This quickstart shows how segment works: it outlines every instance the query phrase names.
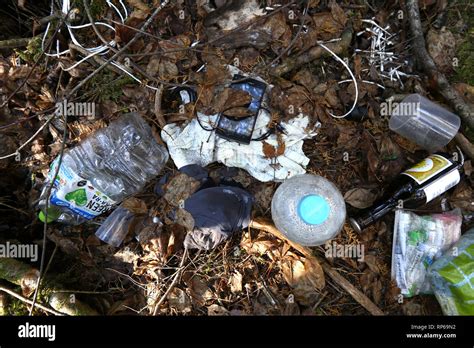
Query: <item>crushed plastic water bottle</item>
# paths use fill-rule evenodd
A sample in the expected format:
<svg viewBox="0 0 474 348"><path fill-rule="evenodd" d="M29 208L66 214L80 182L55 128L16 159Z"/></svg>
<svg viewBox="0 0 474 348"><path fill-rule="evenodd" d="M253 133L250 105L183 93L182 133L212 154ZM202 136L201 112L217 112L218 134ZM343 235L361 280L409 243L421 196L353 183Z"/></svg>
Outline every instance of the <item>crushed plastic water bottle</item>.
<svg viewBox="0 0 474 348"><path fill-rule="evenodd" d="M308 174L303 174L292 177L281 184L276 191L273 197L271 206L272 218L276 226L288 239L305 246L313 246L320 245L333 238L341 231L346 217L346 209L343 197L336 186L326 179L320 176Z"/></svg>
<svg viewBox="0 0 474 348"><path fill-rule="evenodd" d="M49 185L53 184L47 216L48 223L55 220L67 223L78 224L91 219L110 210L113 206L127 197L140 191L148 181L154 178L161 170L168 159L168 153L165 147L157 143L147 123L137 113L129 113L122 116L107 127L100 129L71 149L64 152L58 175L53 179L59 161L59 157L54 160L43 188L39 203L40 210L39 217L43 222L46 217L45 210L47 194Z"/></svg>

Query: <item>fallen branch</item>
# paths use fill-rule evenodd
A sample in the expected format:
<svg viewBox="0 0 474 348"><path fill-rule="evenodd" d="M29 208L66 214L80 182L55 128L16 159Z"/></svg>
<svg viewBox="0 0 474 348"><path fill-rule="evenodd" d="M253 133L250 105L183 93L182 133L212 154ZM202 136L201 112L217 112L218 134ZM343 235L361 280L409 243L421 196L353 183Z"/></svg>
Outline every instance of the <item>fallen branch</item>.
<svg viewBox="0 0 474 348"><path fill-rule="evenodd" d="M454 138L456 142L466 156L470 158L470 159L474 159L474 146L462 133L458 132Z"/></svg>
<svg viewBox="0 0 474 348"><path fill-rule="evenodd" d="M280 76L291 71L300 67L305 64L317 59L319 59L328 56L328 57L332 55L329 52L318 45L312 48L308 51L296 57L291 57L284 59L282 63L271 70L271 74L275 76ZM336 54L340 54L348 48L352 40L353 30L351 26L343 32L339 41L334 42L325 44L328 48Z"/></svg>
<svg viewBox="0 0 474 348"><path fill-rule="evenodd" d="M262 218L258 218L251 221L250 226L251 228L264 231L272 234L276 237L287 243L302 254L309 260L320 264L325 272L332 280L338 284L351 295L353 299L357 301L362 306L373 315L384 315L383 311L366 296L333 268L324 260L314 255L313 254L310 248L302 246L289 240L269 221Z"/></svg>
<svg viewBox="0 0 474 348"><path fill-rule="evenodd" d="M458 93L450 84L444 74L438 71L436 65L426 48L426 43L423 35L423 31L420 16L419 8L417 0L407 0L406 4L411 33L413 38L412 47L419 66L436 86L439 92L461 118L465 124L471 129L474 129L474 113L471 107L465 103L461 96Z"/></svg>
<svg viewBox="0 0 474 348"><path fill-rule="evenodd" d="M12 258L0 258L0 278L19 286L29 291L35 290L36 293L39 276L39 271L30 265ZM84 303L76 299L72 304L69 300L69 295L60 293L63 286L48 278L46 281L46 286L44 290L47 293L51 293L49 304L56 310L54 314L59 315L69 314L70 315L97 315L97 312ZM25 299L23 301L36 307L46 310L47 307L38 303L34 300ZM0 287L0 290L18 298L18 294L13 295L9 292ZM67 297L67 303L61 300ZM61 314L55 314L61 312Z"/></svg>
<svg viewBox="0 0 474 348"><path fill-rule="evenodd" d="M2 291L13 297L14 297L27 304L32 305L33 301L26 298L7 288L0 286L0 291ZM66 314L57 311L53 309L47 307L39 303L36 303L35 306L48 313L59 316L63 316Z"/></svg>
<svg viewBox="0 0 474 348"><path fill-rule="evenodd" d="M13 48L23 47L28 45L29 41L33 39L34 38L16 38L18 39L14 39L4 40L0 41L0 49Z"/></svg>

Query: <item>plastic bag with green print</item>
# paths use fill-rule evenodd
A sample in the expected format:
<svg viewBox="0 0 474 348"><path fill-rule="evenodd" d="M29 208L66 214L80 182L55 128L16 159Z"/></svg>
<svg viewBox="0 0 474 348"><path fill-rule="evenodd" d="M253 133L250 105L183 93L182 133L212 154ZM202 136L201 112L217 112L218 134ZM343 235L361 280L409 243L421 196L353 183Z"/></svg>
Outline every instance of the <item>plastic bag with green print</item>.
<svg viewBox="0 0 474 348"><path fill-rule="evenodd" d="M428 277L435 295L445 315L474 315L474 227L461 237L459 241L429 268Z"/></svg>

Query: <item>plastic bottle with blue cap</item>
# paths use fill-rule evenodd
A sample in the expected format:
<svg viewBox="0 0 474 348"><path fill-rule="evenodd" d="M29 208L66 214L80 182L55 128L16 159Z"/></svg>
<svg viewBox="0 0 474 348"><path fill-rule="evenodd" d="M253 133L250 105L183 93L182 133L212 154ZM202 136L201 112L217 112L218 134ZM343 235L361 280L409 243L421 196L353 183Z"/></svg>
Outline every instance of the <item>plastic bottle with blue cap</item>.
<svg viewBox="0 0 474 348"><path fill-rule="evenodd" d="M276 226L288 239L305 246L315 246L320 245L333 238L340 232L344 224L346 216L346 209L344 200L342 195L334 184L321 176L308 174L303 174L291 178L282 183L278 188L275 193L272 200L272 218Z"/></svg>

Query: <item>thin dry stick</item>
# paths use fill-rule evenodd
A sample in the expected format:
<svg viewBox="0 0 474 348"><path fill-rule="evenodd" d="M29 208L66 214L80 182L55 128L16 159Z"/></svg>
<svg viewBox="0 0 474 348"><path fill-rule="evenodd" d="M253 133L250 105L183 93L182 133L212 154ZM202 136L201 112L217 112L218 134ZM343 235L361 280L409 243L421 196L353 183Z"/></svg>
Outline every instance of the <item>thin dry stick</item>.
<svg viewBox="0 0 474 348"><path fill-rule="evenodd" d="M295 43L301 33L302 29L303 29L306 16L307 13L309 8L310 0L306 0L306 5L304 10L303 11L300 25L296 34L287 47L269 64L268 63L267 67L271 67L275 63L289 51Z"/></svg>
<svg viewBox="0 0 474 348"><path fill-rule="evenodd" d="M52 190L52 185L50 185L46 195L45 218L43 233L43 247L40 265L40 275L39 275L33 299L32 307L29 314L32 315L41 283L45 257L46 241L48 213L49 202ZM75 93L89 80L108 65L138 39L139 35L137 33L126 45L102 65L83 80L66 95L62 100L66 100ZM67 112L65 115L65 124L61 149L59 156L58 166L57 166L55 175L53 177L57 176L60 168L64 151L64 147L67 136ZM141 29L144 30L148 27L156 16L161 10L165 6L169 3L169 0L165 0L159 7L157 7L148 20L144 24Z"/></svg>
<svg viewBox="0 0 474 348"><path fill-rule="evenodd" d="M32 316L33 312L43 277L46 252L47 235L48 219L48 214L50 199L53 187L53 183L50 183L47 191L44 212L45 217L43 227L42 251L40 265L39 273L33 298L32 305L29 315ZM67 139L68 129L67 125L68 119L68 115L66 112L64 115L64 129L63 133L61 146L58 163L53 178L57 178L62 162L64 153L65 145Z"/></svg>
<svg viewBox="0 0 474 348"><path fill-rule="evenodd" d="M155 115L157 119L161 129L166 125L166 121L163 114L161 106L162 101L162 97L164 89L164 87L161 83L155 93L155 97L154 106Z"/></svg>
<svg viewBox="0 0 474 348"><path fill-rule="evenodd" d="M25 78L22 83L20 83L16 89L12 92L0 106L0 108L2 108L9 103L9 102L13 96L15 96L18 91L22 89L33 73L38 64L43 57L45 53L45 51L43 51L36 61L34 63L28 74ZM48 41L46 45L46 50L50 50L49 49L55 37L63 23L64 19L65 18L61 18L61 20L59 24L51 37ZM68 12L68 14L66 16L70 14Z"/></svg>
<svg viewBox="0 0 474 348"><path fill-rule="evenodd" d="M20 150L21 150L27 145L35 139L38 135L52 120L55 116L55 114L52 114L38 130L24 143L14 152L10 154L3 156L0 157L0 160L15 156L17 156L18 155Z"/></svg>
<svg viewBox="0 0 474 348"><path fill-rule="evenodd" d="M310 248L302 246L293 242L285 237L271 222L260 218L252 220L249 227L270 233L285 242L304 255L309 260L313 260L320 264L326 274L330 276L333 281L334 281L350 294L357 302L373 315L384 315L383 311L364 294L360 291L324 260L315 256L312 252Z"/></svg>
<svg viewBox="0 0 474 348"><path fill-rule="evenodd" d="M153 316L156 316L158 312L160 306L165 300L169 294L173 289L176 285L181 275L181 273L183 269L184 263L187 257L188 251L186 247L183 253L182 258L180 262L179 268L176 272L173 279L172 283L170 285L167 290L160 299L155 305L153 313Z"/></svg>
<svg viewBox="0 0 474 348"><path fill-rule="evenodd" d="M141 33L139 31L132 39L103 64L86 77L70 91L64 99L66 99L71 96L75 93L81 88L93 77L105 68L118 57L128 48L140 37ZM158 14L169 2L169 0L165 0L159 7L157 7L148 19L142 26L139 30L144 31L151 24L153 20Z"/></svg>
<svg viewBox="0 0 474 348"><path fill-rule="evenodd" d="M2 291L30 305L32 305L33 303L34 302L26 298L7 288L0 286L0 291ZM53 309L47 307L41 304L37 303L36 302L35 306L51 314L59 316L65 316L65 314L57 311Z"/></svg>

